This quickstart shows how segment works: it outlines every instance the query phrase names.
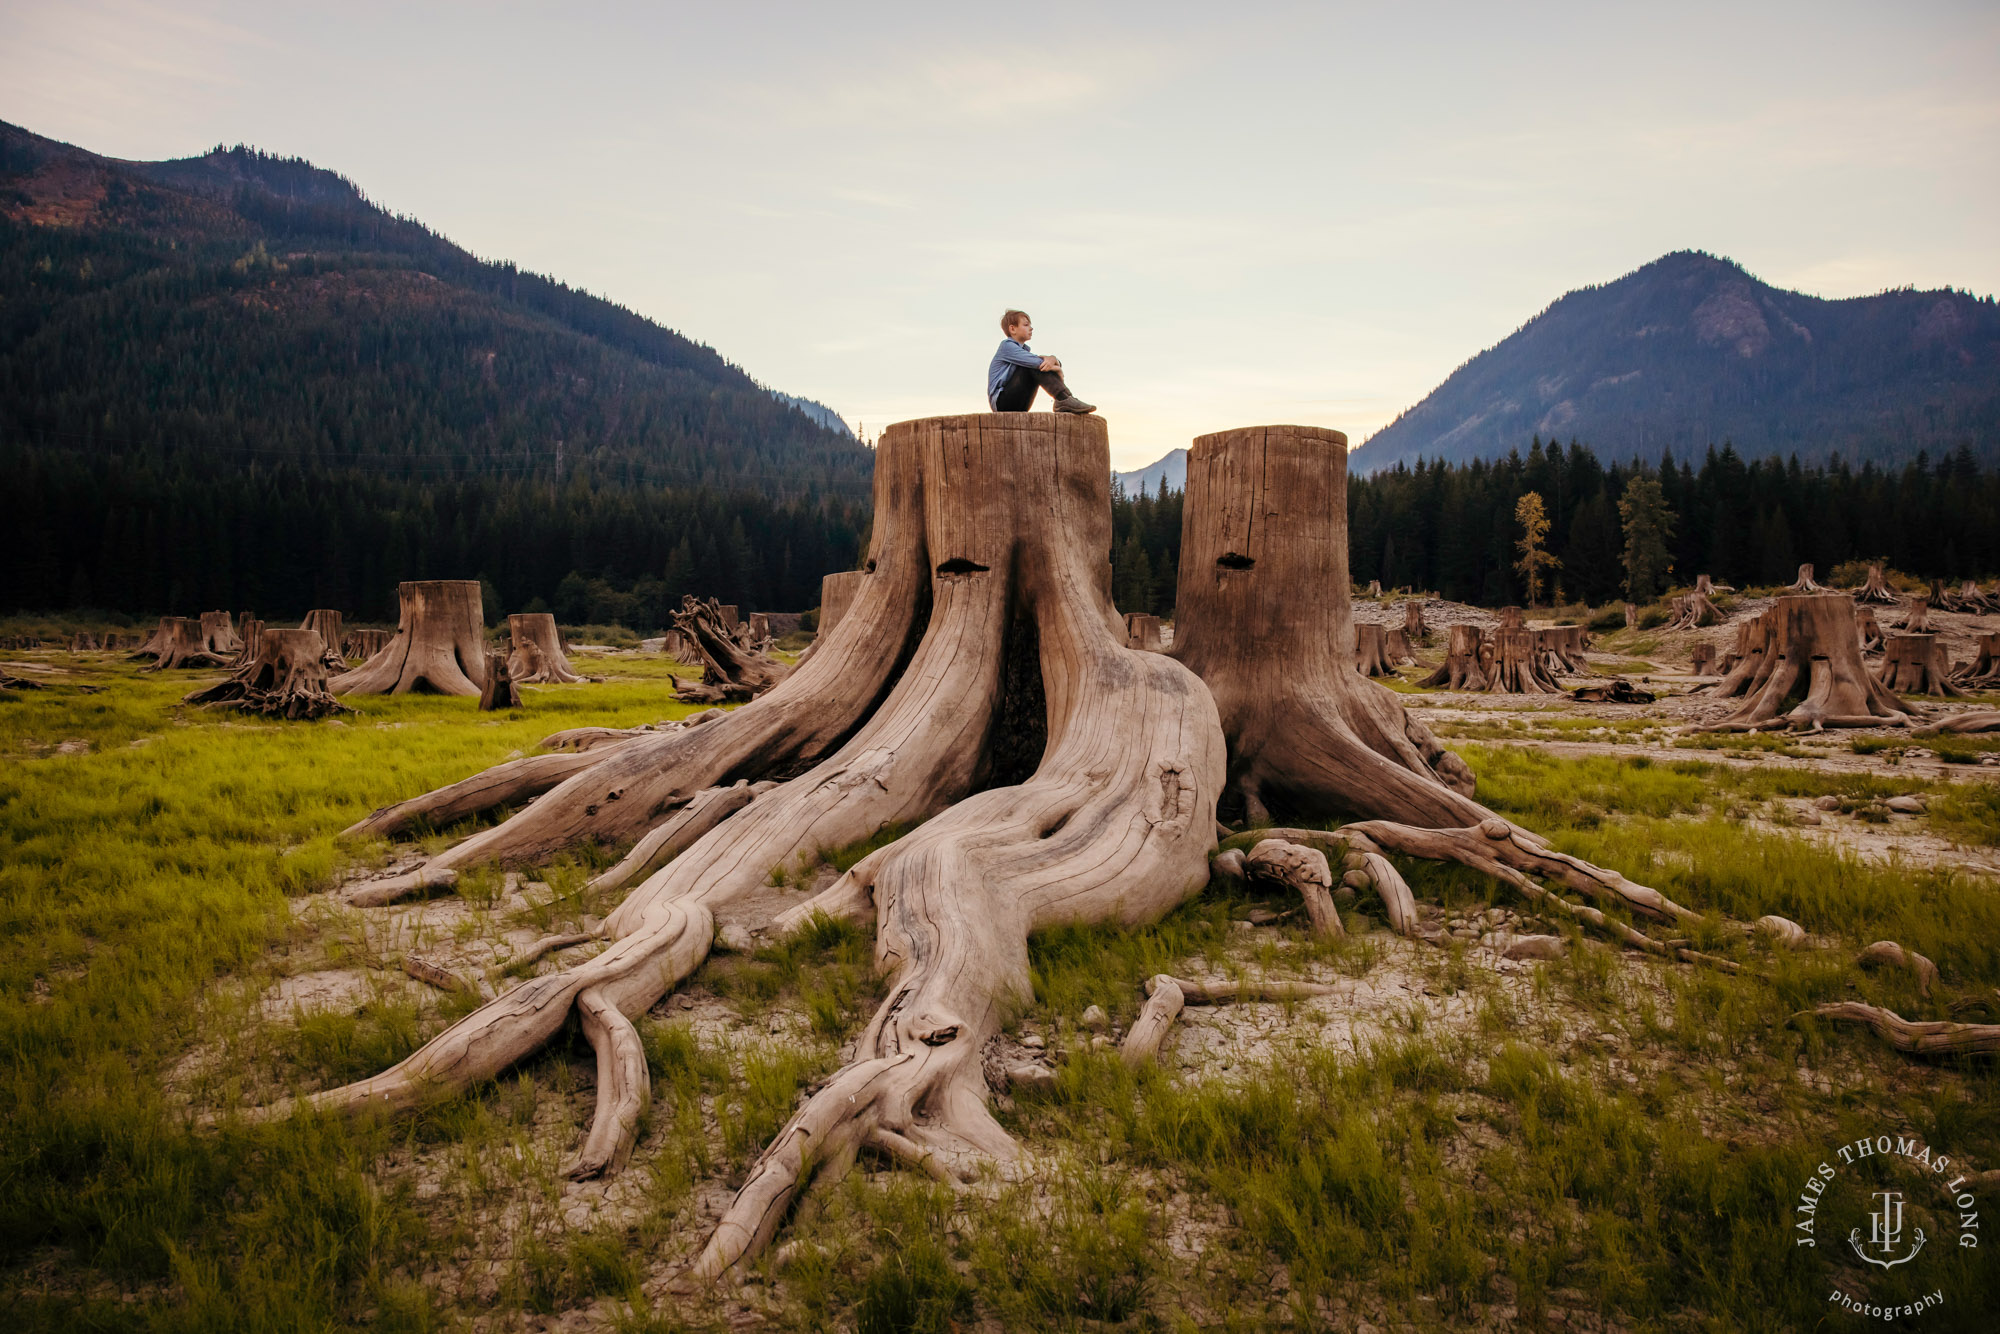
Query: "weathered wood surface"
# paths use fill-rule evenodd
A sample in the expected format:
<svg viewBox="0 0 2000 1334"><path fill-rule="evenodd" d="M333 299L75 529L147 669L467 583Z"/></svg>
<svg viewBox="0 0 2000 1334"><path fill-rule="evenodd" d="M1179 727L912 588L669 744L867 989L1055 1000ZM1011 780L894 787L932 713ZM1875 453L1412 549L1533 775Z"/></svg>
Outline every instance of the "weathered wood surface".
<svg viewBox="0 0 2000 1334"><path fill-rule="evenodd" d="M333 694L399 694L417 691L478 698L487 672L480 583L475 580L406 581L398 586L400 609L398 631L387 647L355 669L334 677L330 686Z"/></svg>

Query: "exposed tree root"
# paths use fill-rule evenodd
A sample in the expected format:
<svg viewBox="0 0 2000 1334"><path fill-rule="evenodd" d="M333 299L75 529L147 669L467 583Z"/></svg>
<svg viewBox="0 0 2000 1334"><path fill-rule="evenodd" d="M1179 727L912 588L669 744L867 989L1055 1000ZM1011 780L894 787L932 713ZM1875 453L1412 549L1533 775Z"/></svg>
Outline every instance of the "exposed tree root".
<svg viewBox="0 0 2000 1334"><path fill-rule="evenodd" d="M1898 1051L1928 1057L2000 1054L2000 1024L1968 1024L1945 1021L1909 1021L1891 1011L1861 1002L1845 1001L1824 1003L1802 1013L1836 1022L1864 1024Z"/></svg>

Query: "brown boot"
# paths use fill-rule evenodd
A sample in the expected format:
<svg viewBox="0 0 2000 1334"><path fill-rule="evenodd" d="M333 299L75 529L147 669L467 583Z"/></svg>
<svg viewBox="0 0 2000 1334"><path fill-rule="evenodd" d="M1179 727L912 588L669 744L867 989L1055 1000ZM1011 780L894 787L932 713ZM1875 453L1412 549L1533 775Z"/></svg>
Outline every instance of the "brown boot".
<svg viewBox="0 0 2000 1334"><path fill-rule="evenodd" d="M1072 395L1067 398L1059 400L1054 404L1054 411L1058 413L1086 414L1095 413L1096 406L1085 402L1078 397Z"/></svg>

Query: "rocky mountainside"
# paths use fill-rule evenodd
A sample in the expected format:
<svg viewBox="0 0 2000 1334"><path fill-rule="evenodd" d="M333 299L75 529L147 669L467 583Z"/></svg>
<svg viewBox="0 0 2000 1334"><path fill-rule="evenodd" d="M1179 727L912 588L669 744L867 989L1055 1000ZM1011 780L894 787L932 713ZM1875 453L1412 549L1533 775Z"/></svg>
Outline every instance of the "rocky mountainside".
<svg viewBox="0 0 2000 1334"><path fill-rule="evenodd" d="M1366 472L1419 458L1461 462L1526 450L1533 437L1582 440L1609 458L1691 454L1731 441L1745 457L1797 453L1803 458L1900 461L1926 449L1935 457L1968 445L1985 460L2000 457L2000 309L1993 300L1951 290L1902 290L1843 300L1825 300L1768 286L1728 259L1678 251L1613 282L1567 294L1502 342L1475 357L1356 451L1352 466Z"/></svg>

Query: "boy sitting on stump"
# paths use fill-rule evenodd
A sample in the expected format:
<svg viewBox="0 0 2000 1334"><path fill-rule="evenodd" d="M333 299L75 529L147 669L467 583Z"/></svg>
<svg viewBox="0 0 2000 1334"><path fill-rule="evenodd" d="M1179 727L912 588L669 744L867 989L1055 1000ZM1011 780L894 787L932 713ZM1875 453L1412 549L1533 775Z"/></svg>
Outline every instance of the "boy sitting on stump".
<svg viewBox="0 0 2000 1334"><path fill-rule="evenodd" d="M1095 412L1095 407L1075 396L1065 384L1059 359L1030 352L1027 344L1033 333L1032 321L1025 312L1010 309L1002 315L1003 339L989 367L988 398L994 412L1027 412L1032 406L1038 389L1046 389L1054 400L1055 412L1085 414Z"/></svg>

